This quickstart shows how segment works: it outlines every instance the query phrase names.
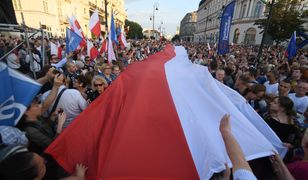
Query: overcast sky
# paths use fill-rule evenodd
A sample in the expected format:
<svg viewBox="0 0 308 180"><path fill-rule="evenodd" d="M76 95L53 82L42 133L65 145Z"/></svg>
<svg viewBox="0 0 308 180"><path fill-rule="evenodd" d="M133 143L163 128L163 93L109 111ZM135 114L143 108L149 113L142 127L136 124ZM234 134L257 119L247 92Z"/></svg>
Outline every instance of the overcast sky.
<svg viewBox="0 0 308 180"><path fill-rule="evenodd" d="M180 26L180 22L186 13L197 10L200 0L125 0L125 6L127 13L128 19L137 22L145 29L152 29L152 21L150 21L150 17L153 13L153 7L154 3L158 3L159 7L158 8L159 10L155 12L155 29L157 30L160 25L161 21L163 21L163 26L167 34L174 35L176 31L176 28Z"/></svg>

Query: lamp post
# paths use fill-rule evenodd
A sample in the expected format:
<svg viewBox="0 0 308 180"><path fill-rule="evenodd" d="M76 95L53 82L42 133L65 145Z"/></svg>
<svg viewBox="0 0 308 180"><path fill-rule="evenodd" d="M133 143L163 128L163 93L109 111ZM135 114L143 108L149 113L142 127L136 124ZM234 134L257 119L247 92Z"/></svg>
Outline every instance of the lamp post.
<svg viewBox="0 0 308 180"><path fill-rule="evenodd" d="M275 2L275 0L272 0L268 2L269 6L269 11L266 23L266 26L265 26L261 42L258 53L257 57L257 61L259 64L262 54L265 41L268 31L270 24L270 20L272 16L273 6Z"/></svg>
<svg viewBox="0 0 308 180"><path fill-rule="evenodd" d="M158 11L158 8L159 4L158 3L154 3L153 8L153 14L150 18L151 21L152 19L153 23L152 28L153 35L155 38L155 11Z"/></svg>

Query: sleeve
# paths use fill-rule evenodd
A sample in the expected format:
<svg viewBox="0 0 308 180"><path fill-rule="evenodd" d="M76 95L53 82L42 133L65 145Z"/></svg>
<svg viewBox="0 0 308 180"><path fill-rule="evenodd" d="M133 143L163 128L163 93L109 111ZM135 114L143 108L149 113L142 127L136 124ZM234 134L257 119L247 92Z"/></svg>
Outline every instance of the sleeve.
<svg viewBox="0 0 308 180"><path fill-rule="evenodd" d="M239 169L235 171L233 177L234 180L257 180L257 178L255 176L252 172L245 169Z"/></svg>
<svg viewBox="0 0 308 180"><path fill-rule="evenodd" d="M78 103L79 107L82 111L87 108L88 104L87 102L80 93L79 91L78 94Z"/></svg>
<svg viewBox="0 0 308 180"><path fill-rule="evenodd" d="M46 148L48 146L52 143L53 139L47 136L42 133L37 129L32 127L29 127L25 129L26 133L27 138L28 136L29 141L33 142L34 143L38 146L43 147L41 148Z"/></svg>

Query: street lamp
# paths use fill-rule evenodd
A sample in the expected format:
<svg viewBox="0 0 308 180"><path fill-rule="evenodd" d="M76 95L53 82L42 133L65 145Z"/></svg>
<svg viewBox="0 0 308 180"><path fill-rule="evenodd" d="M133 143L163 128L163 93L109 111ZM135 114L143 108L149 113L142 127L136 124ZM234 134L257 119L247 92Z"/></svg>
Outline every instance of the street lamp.
<svg viewBox="0 0 308 180"><path fill-rule="evenodd" d="M270 24L270 20L272 16L273 6L275 2L275 0L272 0L268 2L269 6L269 11L267 19L266 26L265 26L261 42L258 53L257 57L257 61L259 64L262 55L264 44L268 31Z"/></svg>
<svg viewBox="0 0 308 180"><path fill-rule="evenodd" d="M153 8L153 14L150 18L151 21L152 19L153 23L152 29L153 33L153 37L154 36L155 26L155 11L158 11L158 8L159 4L158 3L154 3Z"/></svg>

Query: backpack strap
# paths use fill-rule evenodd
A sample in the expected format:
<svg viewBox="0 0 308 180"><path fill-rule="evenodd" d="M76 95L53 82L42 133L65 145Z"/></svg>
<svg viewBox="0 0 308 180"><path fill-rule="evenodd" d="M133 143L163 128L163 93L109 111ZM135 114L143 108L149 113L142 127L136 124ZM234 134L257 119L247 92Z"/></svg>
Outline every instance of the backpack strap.
<svg viewBox="0 0 308 180"><path fill-rule="evenodd" d="M58 95L54 104L50 113L49 112L48 120L49 118L52 114L54 112L55 112L56 109L60 99L62 95L66 89L67 88L63 88Z"/></svg>

